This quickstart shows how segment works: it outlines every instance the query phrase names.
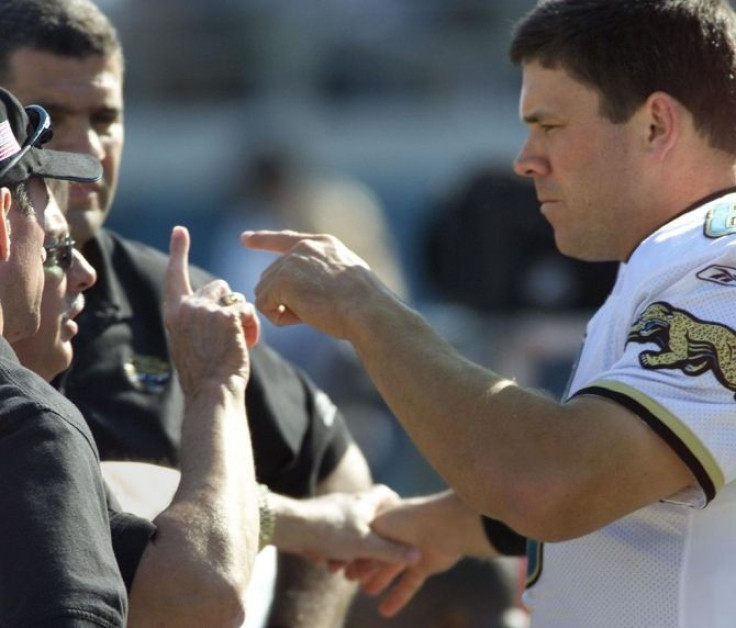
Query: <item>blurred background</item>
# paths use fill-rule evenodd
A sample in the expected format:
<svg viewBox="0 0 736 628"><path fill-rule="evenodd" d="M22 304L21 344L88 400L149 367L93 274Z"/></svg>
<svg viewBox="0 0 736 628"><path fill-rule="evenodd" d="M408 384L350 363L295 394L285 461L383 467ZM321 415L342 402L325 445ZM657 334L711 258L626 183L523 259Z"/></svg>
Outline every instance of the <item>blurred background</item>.
<svg viewBox="0 0 736 628"><path fill-rule="evenodd" d="M556 253L551 230L539 213L532 186L512 175L511 164L525 137L517 112L520 72L508 62L506 53L514 21L535 3L530 0L306 0L97 0L120 31L126 55L126 146L118 198L108 226L165 250L172 225L185 223L193 233L192 261L220 275L248 296L271 255L245 251L236 238L242 229L281 227L335 233L361 254L396 292L427 316L465 355L522 382L561 395L582 339L585 320L608 292L615 270L611 265L582 265ZM349 347L305 328L266 328L266 339L313 377L339 404L372 466L376 478L406 496L434 492L445 485L424 462L373 390ZM445 616L427 600L447 599L432 591L415 608L416 617L380 623L368 607L353 616L350 626L521 626L488 609L490 595L480 600L478 612L468 600ZM511 571L513 580L523 566L512 562L503 576L473 572L478 566L464 566L446 577L446 591L466 589L468 580L492 588Z"/></svg>

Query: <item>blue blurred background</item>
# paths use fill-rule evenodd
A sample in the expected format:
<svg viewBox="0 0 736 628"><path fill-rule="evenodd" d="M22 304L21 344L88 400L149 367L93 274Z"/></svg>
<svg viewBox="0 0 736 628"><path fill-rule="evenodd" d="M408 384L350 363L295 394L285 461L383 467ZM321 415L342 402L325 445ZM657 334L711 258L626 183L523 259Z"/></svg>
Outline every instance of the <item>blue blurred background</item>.
<svg viewBox="0 0 736 628"><path fill-rule="evenodd" d="M127 56L126 87L127 142L118 203L111 220L121 230L140 229L142 238L165 246L169 224L186 216L191 225L206 227L249 157L276 147L313 172L346 175L366 183L378 197L401 245L401 255L414 290L421 292L423 279L413 254L417 234L434 199L470 169L491 161L508 165L524 136L516 114L519 73L505 59L511 23L534 3L527 0L372 0L322 0L298 2L279 0L106 0L99 3L119 28ZM207 260L206 231L195 242L194 256L202 263Z"/></svg>

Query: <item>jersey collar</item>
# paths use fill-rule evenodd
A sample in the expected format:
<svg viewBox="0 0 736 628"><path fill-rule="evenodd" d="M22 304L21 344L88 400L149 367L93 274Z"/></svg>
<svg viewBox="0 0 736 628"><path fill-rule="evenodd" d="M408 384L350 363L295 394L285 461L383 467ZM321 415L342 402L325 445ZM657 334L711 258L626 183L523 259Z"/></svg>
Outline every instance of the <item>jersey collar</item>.
<svg viewBox="0 0 736 628"><path fill-rule="evenodd" d="M647 238L661 229L666 225L680 217L705 205L717 199L732 193L736 193L736 186L732 186L712 193L694 202L681 211L669 218L655 228L640 241L623 262L628 263L634 253Z"/></svg>

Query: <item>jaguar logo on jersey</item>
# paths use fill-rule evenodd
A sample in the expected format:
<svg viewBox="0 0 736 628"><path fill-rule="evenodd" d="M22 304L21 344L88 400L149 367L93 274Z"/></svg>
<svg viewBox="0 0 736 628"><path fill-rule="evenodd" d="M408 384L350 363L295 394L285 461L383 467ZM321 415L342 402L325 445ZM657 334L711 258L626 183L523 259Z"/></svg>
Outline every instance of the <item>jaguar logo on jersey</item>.
<svg viewBox="0 0 736 628"><path fill-rule="evenodd" d="M129 380L136 389L145 392L152 394L157 394L162 392L169 381L171 377L171 368L168 363L154 356L145 356L135 355L124 366L125 372Z"/></svg>
<svg viewBox="0 0 736 628"><path fill-rule="evenodd" d="M729 286L736 286L736 268L717 265L713 265L697 273L697 277L702 280Z"/></svg>
<svg viewBox="0 0 736 628"><path fill-rule="evenodd" d="M729 390L736 392L736 333L730 328L718 323L700 320L685 310L678 309L665 302L656 302L649 305L631 328L626 342L653 343L660 347L661 352L645 351L639 355L640 364L647 369L678 369L690 376L698 376L709 371L713 372L718 381Z"/></svg>

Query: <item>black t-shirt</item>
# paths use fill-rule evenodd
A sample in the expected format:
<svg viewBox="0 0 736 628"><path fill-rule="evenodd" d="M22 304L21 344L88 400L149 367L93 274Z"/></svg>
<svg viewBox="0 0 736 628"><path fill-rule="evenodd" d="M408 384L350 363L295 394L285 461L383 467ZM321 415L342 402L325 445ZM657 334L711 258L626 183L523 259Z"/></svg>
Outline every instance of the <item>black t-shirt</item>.
<svg viewBox="0 0 736 628"><path fill-rule="evenodd" d="M108 516L96 449L88 428L73 405L39 377L21 366L7 342L0 337L0 511L0 626L108 627L124 626L127 607L124 584L113 552ZM140 555L141 546L128 550Z"/></svg>
<svg viewBox="0 0 736 628"><path fill-rule="evenodd" d="M79 319L79 332L73 342L75 357L71 368L54 383L78 406L90 426L103 460L136 460L177 467L183 409L182 393L171 367L162 312L163 287L167 256L151 247L128 240L104 229L84 248L84 254L98 272L98 281L86 294L86 307ZM245 394L258 480L277 492L298 497L313 494L317 482L331 472L342 457L351 439L342 416L324 393L318 390L306 376L262 343L251 350L251 377ZM193 267L190 271L195 288L211 280L211 275Z"/></svg>

